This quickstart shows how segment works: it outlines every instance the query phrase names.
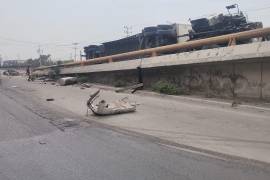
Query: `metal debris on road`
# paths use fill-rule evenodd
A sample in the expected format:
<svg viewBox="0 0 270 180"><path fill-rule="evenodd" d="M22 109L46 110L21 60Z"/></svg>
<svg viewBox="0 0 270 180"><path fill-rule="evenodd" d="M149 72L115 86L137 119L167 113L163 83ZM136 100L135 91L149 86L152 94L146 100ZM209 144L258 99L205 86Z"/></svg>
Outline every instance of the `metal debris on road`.
<svg viewBox="0 0 270 180"><path fill-rule="evenodd" d="M39 140L39 144L42 145L48 144L43 140Z"/></svg>
<svg viewBox="0 0 270 180"><path fill-rule="evenodd" d="M91 85L87 83L81 83L83 84L79 84L84 88L89 88L93 85Z"/></svg>
<svg viewBox="0 0 270 180"><path fill-rule="evenodd" d="M235 108L236 107L242 104L241 103L241 102L237 100L234 100L231 105L231 107Z"/></svg>
<svg viewBox="0 0 270 180"><path fill-rule="evenodd" d="M87 112L87 116L89 108L93 113L94 115L101 116L112 115L126 113L135 112L136 110L136 103L132 104L132 103L127 102L127 97L120 100L118 100L114 102L108 103L104 100L102 100L97 104L95 105L93 104L95 100L99 97L100 90L99 90L92 94L87 102L87 108L88 106Z"/></svg>
<svg viewBox="0 0 270 180"><path fill-rule="evenodd" d="M128 86L117 90L114 92L120 93L118 92L123 92L127 90L131 90L130 89L134 91L136 91L138 89L143 87L143 83L139 83L141 84L135 84L137 85Z"/></svg>

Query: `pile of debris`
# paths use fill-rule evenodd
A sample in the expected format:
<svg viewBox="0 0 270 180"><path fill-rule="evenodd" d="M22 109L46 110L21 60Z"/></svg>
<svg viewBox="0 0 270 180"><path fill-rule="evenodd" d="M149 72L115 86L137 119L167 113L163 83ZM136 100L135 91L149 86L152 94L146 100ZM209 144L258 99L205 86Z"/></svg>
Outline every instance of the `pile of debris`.
<svg viewBox="0 0 270 180"><path fill-rule="evenodd" d="M128 102L128 98L124 98L120 100L118 100L114 102L108 103L104 100L99 101L99 103L98 104L94 104L94 102L99 96L100 90L97 91L91 95L90 96L89 100L87 102L87 108L88 106L87 112L87 116L89 108L93 113L95 115L99 116L103 116L119 114L134 112L136 111L136 103L132 103Z"/></svg>
<svg viewBox="0 0 270 180"><path fill-rule="evenodd" d="M100 89L93 94L91 95L87 102L87 116L90 109L93 113L93 114L99 116L103 116L119 114L134 112L136 111L136 108L137 104L128 102L128 98L126 97L122 99L113 102L107 103L104 99L100 100L97 104L94 104L95 100L99 97L100 91ZM88 83L79 83L77 77L64 77L57 80L57 81L60 86L64 86L78 84L82 88L80 89L90 88L92 85ZM122 92L129 90L133 90L133 92L143 87L143 86L142 82L141 84L137 84L132 86L126 87L116 90L117 93ZM43 83L49 82L53 82L54 84L55 80L52 79L47 77L41 77L37 79L43 81ZM54 101L54 99L53 98L49 98L45 100L48 101Z"/></svg>
<svg viewBox="0 0 270 180"><path fill-rule="evenodd" d="M131 94L132 92L132 94L136 92L137 90L141 90L143 88L144 84L142 83L141 83L134 85L125 87L123 88L118 89L114 92L118 93L123 92L128 90L132 90Z"/></svg>

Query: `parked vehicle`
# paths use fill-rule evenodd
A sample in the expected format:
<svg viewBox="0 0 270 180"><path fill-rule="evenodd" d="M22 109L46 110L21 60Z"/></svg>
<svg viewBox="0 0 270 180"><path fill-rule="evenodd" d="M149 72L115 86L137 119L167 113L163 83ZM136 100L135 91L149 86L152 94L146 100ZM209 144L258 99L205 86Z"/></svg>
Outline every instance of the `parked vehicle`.
<svg viewBox="0 0 270 180"><path fill-rule="evenodd" d="M4 70L3 75L12 76L19 76L19 72L13 69L9 69L5 71Z"/></svg>

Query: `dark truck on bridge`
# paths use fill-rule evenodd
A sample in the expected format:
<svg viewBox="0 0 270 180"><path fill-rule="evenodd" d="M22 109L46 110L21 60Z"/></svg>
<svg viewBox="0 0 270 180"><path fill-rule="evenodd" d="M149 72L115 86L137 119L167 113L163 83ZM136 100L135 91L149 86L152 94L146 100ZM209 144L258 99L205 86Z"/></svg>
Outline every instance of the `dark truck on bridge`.
<svg viewBox="0 0 270 180"><path fill-rule="evenodd" d="M144 28L141 33L114 41L105 42L100 45L91 45L84 48L85 55L86 59L91 59L123 53L145 49L152 48L174 44L189 41L213 37L223 35L240 32L246 31L263 27L262 22L249 22L243 12L239 10L238 5L234 4L226 7L228 11L228 14L224 14L222 13L216 16L209 18L202 18L190 20L191 25L187 24L181 24L161 25L149 27ZM224 46L226 44L219 44L214 46L209 47L202 47L203 49L220 46ZM236 12L231 12L236 9ZM245 42L237 42L240 43L247 43Z"/></svg>

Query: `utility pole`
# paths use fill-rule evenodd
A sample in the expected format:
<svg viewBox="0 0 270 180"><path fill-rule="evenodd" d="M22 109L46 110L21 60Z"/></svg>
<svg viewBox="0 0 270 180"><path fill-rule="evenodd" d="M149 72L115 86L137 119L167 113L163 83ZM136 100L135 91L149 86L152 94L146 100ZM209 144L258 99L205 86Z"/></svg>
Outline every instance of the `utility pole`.
<svg viewBox="0 0 270 180"><path fill-rule="evenodd" d="M42 51L41 46L39 44L37 52L39 55L39 61L41 67L42 65L41 59Z"/></svg>
<svg viewBox="0 0 270 180"><path fill-rule="evenodd" d="M132 33L132 26L124 26L124 32L126 35L126 37L129 37Z"/></svg>
<svg viewBox="0 0 270 180"><path fill-rule="evenodd" d="M70 60L74 59L73 58L73 54L71 52L70 54Z"/></svg>
<svg viewBox="0 0 270 180"><path fill-rule="evenodd" d="M18 52L17 56L17 60L21 60L20 55Z"/></svg>
<svg viewBox="0 0 270 180"><path fill-rule="evenodd" d="M71 44L75 46L73 47L74 49L74 61L78 60L77 59L77 45L80 43L73 43Z"/></svg>
<svg viewBox="0 0 270 180"><path fill-rule="evenodd" d="M2 57L0 53L0 69L2 66Z"/></svg>

